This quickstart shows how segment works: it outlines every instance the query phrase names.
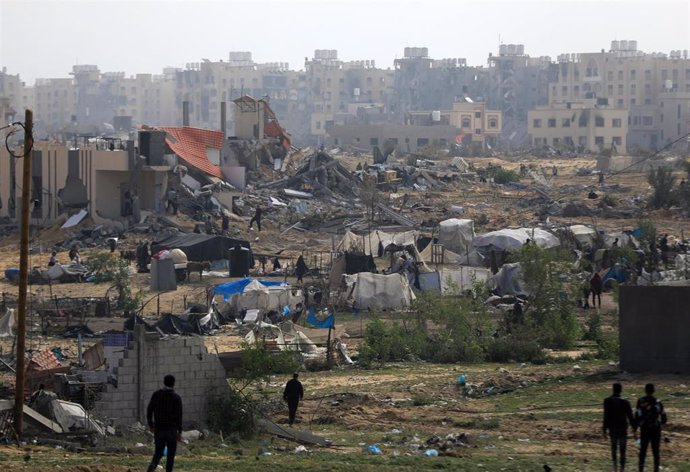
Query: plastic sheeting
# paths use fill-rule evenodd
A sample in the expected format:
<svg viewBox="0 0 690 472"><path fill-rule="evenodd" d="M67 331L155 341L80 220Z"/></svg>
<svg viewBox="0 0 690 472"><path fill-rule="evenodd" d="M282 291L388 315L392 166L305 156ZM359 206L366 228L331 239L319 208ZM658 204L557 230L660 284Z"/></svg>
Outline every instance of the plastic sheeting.
<svg viewBox="0 0 690 472"><path fill-rule="evenodd" d="M457 219L453 218L440 222L439 227L439 243L444 245L447 249L456 253L466 255L471 246L475 236L473 220L467 219Z"/></svg>
<svg viewBox="0 0 690 472"><path fill-rule="evenodd" d="M573 225L568 228L571 232L575 238L580 244L592 246L597 234L596 229L583 225Z"/></svg>
<svg viewBox="0 0 690 472"><path fill-rule="evenodd" d="M334 314L331 314L324 319L320 321L316 316L313 306L310 306L308 310L308 315L306 321L313 326L317 328L335 328L335 318Z"/></svg>
<svg viewBox="0 0 690 472"><path fill-rule="evenodd" d="M6 313L0 318L0 337L14 336L13 331L16 327L15 309L7 309Z"/></svg>
<svg viewBox="0 0 690 472"><path fill-rule="evenodd" d="M228 301L232 295L243 293L246 287L256 280L261 285L265 287L269 287L286 286L283 282L264 280L259 280L252 278L243 278L243 279L216 285L213 289L212 296L223 296L224 301Z"/></svg>
<svg viewBox="0 0 690 472"><path fill-rule="evenodd" d="M528 292L523 287L521 277L521 268L519 263L512 263L508 264L504 264L499 271L488 280L489 289L494 293L500 296L509 295L521 296L523 297L528 295Z"/></svg>
<svg viewBox="0 0 690 472"><path fill-rule="evenodd" d="M555 247L560 245L558 238L552 234L540 228L519 228L517 229L504 229L491 232L475 237L473 246L477 248L486 248L493 247L502 250L513 250L518 249L524 245L528 239L532 241L539 246L547 248Z"/></svg>
<svg viewBox="0 0 690 472"><path fill-rule="evenodd" d="M475 250L474 249L470 250L469 254L459 254L444 248L442 264L450 264L467 265L476 267L480 267L484 266L484 257ZM420 254L420 260L427 263L432 263L432 245L430 242Z"/></svg>
<svg viewBox="0 0 690 472"><path fill-rule="evenodd" d="M356 309L397 309L409 307L412 301L416 298L410 287L406 278L400 274L385 275L368 273L360 273L352 275L345 275L347 286L355 285L351 295Z"/></svg>

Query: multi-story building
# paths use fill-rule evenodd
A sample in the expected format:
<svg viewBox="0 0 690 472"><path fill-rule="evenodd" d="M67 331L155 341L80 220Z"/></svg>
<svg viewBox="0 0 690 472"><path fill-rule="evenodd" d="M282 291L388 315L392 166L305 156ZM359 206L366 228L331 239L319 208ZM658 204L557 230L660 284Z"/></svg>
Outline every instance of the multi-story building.
<svg viewBox="0 0 690 472"><path fill-rule="evenodd" d="M327 129L335 124L339 115L346 114L350 105L363 106L375 103L384 103L383 112L387 114L393 89L393 71L389 69L377 69L374 60L366 60L345 62L338 59L337 50L315 50L314 58L305 62L306 94L306 106L309 125L308 135L322 141L327 133Z"/></svg>
<svg viewBox="0 0 690 472"><path fill-rule="evenodd" d="M612 41L610 50L593 53L563 54L557 58L557 73L549 89L549 100L572 101L590 97L607 98L610 105L616 108L629 110L630 120L628 146L649 149L659 148L687 133L690 102L690 62L687 51L672 51L669 55L661 53L645 53L637 49L637 41Z"/></svg>
<svg viewBox="0 0 690 472"><path fill-rule="evenodd" d="M24 85L21 81L19 75L12 75L7 73L6 67L3 67L0 73L0 99L7 99L4 101L6 110L22 111L24 107L24 95L23 91ZM0 119L5 120L8 111L4 111Z"/></svg>
<svg viewBox="0 0 690 472"><path fill-rule="evenodd" d="M382 122L374 120L366 124L361 118L349 124L339 124L328 129L327 142L334 145L346 145L362 149L369 149L374 146L390 145L400 152L416 152L420 149L429 146L447 147L453 144L461 144L478 143L482 148L495 146L501 135L502 115L500 111L487 109L485 103L464 99L454 103L451 110L443 111L412 111L407 113L404 124Z"/></svg>
<svg viewBox="0 0 690 472"><path fill-rule="evenodd" d="M394 60L395 72L394 98L391 105L392 112L396 114L399 121L410 111L447 109L460 98L465 96L486 97L486 88L488 84L488 78L485 70L480 67L468 67L465 58L456 58L436 60L428 56L428 47L405 47L403 58Z"/></svg>
<svg viewBox="0 0 690 472"><path fill-rule="evenodd" d="M534 147L552 146L557 149L561 149L599 152L605 149L610 149L619 154L626 154L626 137L628 130L628 110L608 106L606 99L599 99L590 98L570 102L554 101L550 105L537 107L528 112L528 128L531 142Z"/></svg>
<svg viewBox="0 0 690 472"><path fill-rule="evenodd" d="M498 55L489 54L488 71L489 83L485 90L487 103L490 107L501 111L503 116L503 136L508 144L512 146L519 146L527 140L527 114L529 109L548 104L548 84L554 77L554 73L550 58L546 56L532 58L525 54L524 45L518 44L501 44Z"/></svg>

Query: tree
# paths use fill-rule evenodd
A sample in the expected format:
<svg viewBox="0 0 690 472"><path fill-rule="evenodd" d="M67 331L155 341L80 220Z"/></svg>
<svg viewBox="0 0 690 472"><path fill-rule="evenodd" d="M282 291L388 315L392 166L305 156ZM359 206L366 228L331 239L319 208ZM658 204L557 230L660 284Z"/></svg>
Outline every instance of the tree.
<svg viewBox="0 0 690 472"><path fill-rule="evenodd" d="M529 293L528 305L524 313L525 325L528 330L533 332L540 346L544 348L566 349L572 347L579 334L578 325L575 315L572 284L570 269L573 261L569 254L539 247L534 242L523 246L513 257L521 264L521 277Z"/></svg>
<svg viewBox="0 0 690 472"><path fill-rule="evenodd" d="M655 209L663 208L667 208L675 203L674 186L675 180L670 167L658 167L660 168L650 170L647 181L652 187L654 192L650 202L650 206Z"/></svg>

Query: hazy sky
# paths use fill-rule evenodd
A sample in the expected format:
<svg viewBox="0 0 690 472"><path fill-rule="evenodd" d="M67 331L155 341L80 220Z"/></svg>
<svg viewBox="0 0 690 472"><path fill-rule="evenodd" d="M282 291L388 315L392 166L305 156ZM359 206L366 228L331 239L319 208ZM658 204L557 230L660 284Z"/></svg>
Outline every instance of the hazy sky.
<svg viewBox="0 0 690 472"><path fill-rule="evenodd" d="M188 62L227 60L229 51L252 51L256 62L289 62L291 69L303 69L305 57L313 57L313 49L337 49L342 60L374 59L378 67L392 67L394 58L402 56L404 46L426 46L433 58L465 57L470 65L484 65L489 52L497 53L499 43L525 44L525 52L531 56L555 56L565 52L592 52L610 48L611 39L636 39L640 50L651 52L690 49L690 1L575 1L557 0L527 1L437 0L188 0L184 1L40 0L0 0L0 65L30 84L38 77L67 77L73 64L97 64L102 71L124 71L129 75L136 73L160 73L165 66L183 67Z"/></svg>

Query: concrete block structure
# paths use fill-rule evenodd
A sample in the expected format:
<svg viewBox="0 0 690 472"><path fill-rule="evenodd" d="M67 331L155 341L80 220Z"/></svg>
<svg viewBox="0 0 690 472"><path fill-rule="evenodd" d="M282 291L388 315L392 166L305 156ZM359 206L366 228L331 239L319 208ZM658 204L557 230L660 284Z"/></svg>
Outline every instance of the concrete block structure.
<svg viewBox="0 0 690 472"><path fill-rule="evenodd" d="M690 286L620 286L620 308L619 325L620 347L620 364L622 369L629 372L671 373L690 373L690 313L686 302L690 296Z"/></svg>
<svg viewBox="0 0 690 472"><path fill-rule="evenodd" d="M175 389L182 399L183 407L183 428L200 427L207 423L207 406L210 394L227 391L226 373L217 356L208 353L201 337L161 337L157 334L144 333L143 326L138 326L133 341L128 347L118 366L114 368L114 374L117 380L117 386L108 384L107 389L96 403L93 412L95 416L111 421L117 425L129 425L138 421L146 425L146 408L153 392L162 387L163 378L167 373L176 376Z"/></svg>

